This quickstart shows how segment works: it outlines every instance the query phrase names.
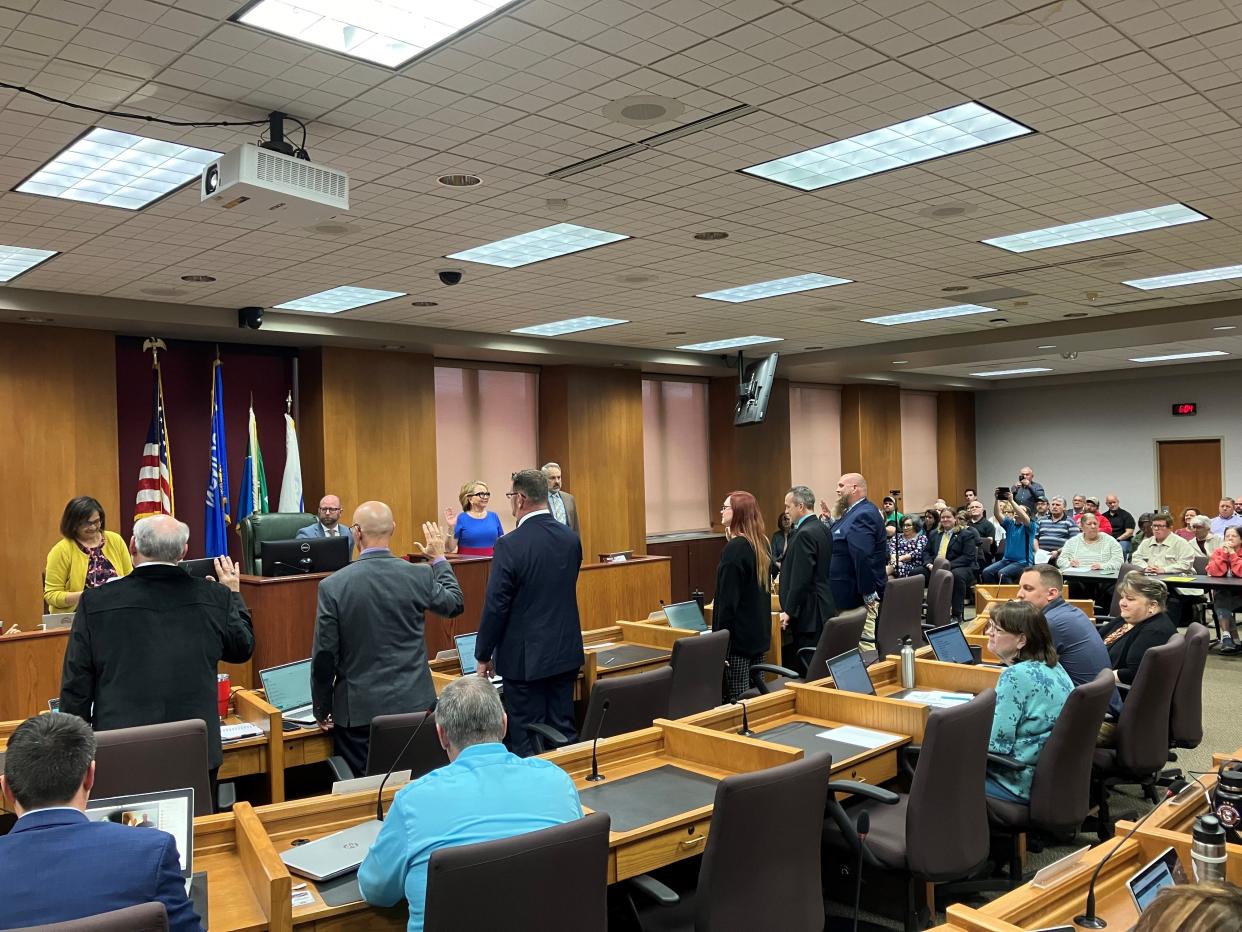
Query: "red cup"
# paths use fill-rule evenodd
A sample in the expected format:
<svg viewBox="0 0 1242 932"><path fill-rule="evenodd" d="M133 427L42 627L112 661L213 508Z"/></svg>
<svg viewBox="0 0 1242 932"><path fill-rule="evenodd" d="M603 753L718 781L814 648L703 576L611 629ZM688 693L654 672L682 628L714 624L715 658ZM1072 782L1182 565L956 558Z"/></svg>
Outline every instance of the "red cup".
<svg viewBox="0 0 1242 932"><path fill-rule="evenodd" d="M227 718L228 713L229 702L231 691L231 682L229 673L218 674L217 681L218 712L221 719Z"/></svg>

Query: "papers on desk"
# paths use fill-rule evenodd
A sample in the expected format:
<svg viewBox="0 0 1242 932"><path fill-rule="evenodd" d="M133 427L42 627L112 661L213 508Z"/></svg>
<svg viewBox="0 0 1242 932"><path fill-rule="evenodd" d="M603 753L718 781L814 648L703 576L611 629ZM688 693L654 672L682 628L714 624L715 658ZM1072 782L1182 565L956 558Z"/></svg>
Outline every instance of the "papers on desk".
<svg viewBox="0 0 1242 932"><path fill-rule="evenodd" d="M314 905L315 900L305 883L294 885L292 892L292 906L295 907Z"/></svg>
<svg viewBox="0 0 1242 932"><path fill-rule="evenodd" d="M585 645L585 650L591 651L595 651L616 646L616 642L608 641L610 642L604 642Z"/></svg>
<svg viewBox="0 0 1242 932"><path fill-rule="evenodd" d="M1167 583L1172 583L1176 584L1185 583L1192 583L1196 581L1194 576L1163 576L1162 579Z"/></svg>
<svg viewBox="0 0 1242 932"><path fill-rule="evenodd" d="M224 724L220 726L222 742L231 742L253 737L262 737L265 733L253 723L244 722L237 724Z"/></svg>
<svg viewBox="0 0 1242 932"><path fill-rule="evenodd" d="M905 701L916 702L937 708L952 708L969 701L974 698L973 694L961 692L952 692L936 690L911 690L900 698Z"/></svg>
<svg viewBox="0 0 1242 932"><path fill-rule="evenodd" d="M815 737L841 742L870 750L892 742L902 740L903 736L873 730L854 726L841 726L817 733Z"/></svg>

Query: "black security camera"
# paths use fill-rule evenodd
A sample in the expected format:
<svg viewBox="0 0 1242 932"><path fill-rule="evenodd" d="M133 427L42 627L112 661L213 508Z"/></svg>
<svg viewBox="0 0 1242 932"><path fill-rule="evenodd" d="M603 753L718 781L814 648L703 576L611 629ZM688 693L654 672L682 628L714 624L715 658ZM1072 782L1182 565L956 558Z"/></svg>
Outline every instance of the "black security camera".
<svg viewBox="0 0 1242 932"><path fill-rule="evenodd" d="M458 269L443 269L437 271L438 278L445 286L451 286L459 284L462 280L464 273Z"/></svg>
<svg viewBox="0 0 1242 932"><path fill-rule="evenodd" d="M239 328L256 330L262 327L264 307L245 307L238 310L238 324Z"/></svg>

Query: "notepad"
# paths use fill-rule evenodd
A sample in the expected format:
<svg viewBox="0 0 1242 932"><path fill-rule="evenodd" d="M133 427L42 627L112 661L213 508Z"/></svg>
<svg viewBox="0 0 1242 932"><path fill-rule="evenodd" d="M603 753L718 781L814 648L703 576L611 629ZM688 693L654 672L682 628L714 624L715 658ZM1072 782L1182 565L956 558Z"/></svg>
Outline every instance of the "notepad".
<svg viewBox="0 0 1242 932"><path fill-rule="evenodd" d="M841 726L820 732L815 736L817 737L853 745L868 749L873 749L895 741L903 740L903 736L868 729L854 726Z"/></svg>
<svg viewBox="0 0 1242 932"><path fill-rule="evenodd" d="M971 693L952 692L933 690L911 690L900 696L902 700L921 703L937 708L952 708L970 701L974 697Z"/></svg>
<svg viewBox="0 0 1242 932"><path fill-rule="evenodd" d="M1167 583L1191 583L1195 581L1195 577L1191 576L1163 576L1162 579Z"/></svg>
<svg viewBox="0 0 1242 932"><path fill-rule="evenodd" d="M246 722L237 724L222 724L220 728L222 741L227 742L240 740L252 737L262 737L264 732L253 723Z"/></svg>

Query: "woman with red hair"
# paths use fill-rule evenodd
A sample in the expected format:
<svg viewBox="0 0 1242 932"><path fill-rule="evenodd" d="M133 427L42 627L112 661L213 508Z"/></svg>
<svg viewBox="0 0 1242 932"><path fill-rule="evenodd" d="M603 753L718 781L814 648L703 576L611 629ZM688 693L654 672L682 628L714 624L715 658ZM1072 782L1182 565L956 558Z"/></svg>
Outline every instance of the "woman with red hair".
<svg viewBox="0 0 1242 932"><path fill-rule="evenodd" d="M728 541L723 551L717 573L712 623L713 630L729 630L730 638L724 684L724 698L731 703L750 687L750 666L760 661L769 648L771 636L770 568L771 556L762 515L753 494L745 491L734 491L727 496L721 509L721 519Z"/></svg>

